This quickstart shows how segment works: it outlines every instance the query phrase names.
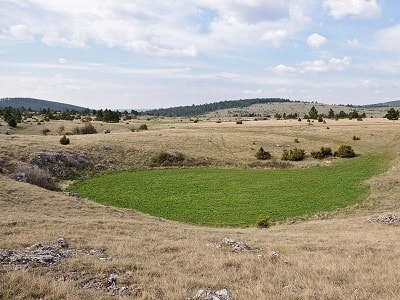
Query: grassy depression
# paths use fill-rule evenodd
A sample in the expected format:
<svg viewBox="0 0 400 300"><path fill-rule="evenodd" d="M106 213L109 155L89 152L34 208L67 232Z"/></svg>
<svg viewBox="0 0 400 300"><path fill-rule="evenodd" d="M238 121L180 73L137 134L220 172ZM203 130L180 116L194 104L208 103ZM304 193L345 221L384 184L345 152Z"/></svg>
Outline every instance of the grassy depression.
<svg viewBox="0 0 400 300"><path fill-rule="evenodd" d="M382 172L386 165L384 158L377 155L366 155L361 157L345 160L335 165L305 169L277 170L233 169L210 169L204 168L194 169L136 170L105 174L78 182L72 186L72 190L95 201L115 206L130 208L149 214L177 221L216 226L245 226L254 225L259 217L268 213L274 220L282 220L348 206L364 200L370 189L363 182L367 179Z"/></svg>

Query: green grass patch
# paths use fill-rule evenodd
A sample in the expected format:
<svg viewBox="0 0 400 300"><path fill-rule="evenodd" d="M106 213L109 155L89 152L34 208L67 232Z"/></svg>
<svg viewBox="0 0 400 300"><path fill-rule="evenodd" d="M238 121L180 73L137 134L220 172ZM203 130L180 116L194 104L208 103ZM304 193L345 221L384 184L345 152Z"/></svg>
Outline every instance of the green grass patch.
<svg viewBox="0 0 400 300"><path fill-rule="evenodd" d="M368 195L369 189L363 182L367 179L384 171L387 162L382 156L366 155L361 157L345 160L335 165L305 169L277 170L233 169L210 169L204 168L194 169L136 170L105 174L78 182L71 187L73 191L98 202L119 207L131 208L152 215L174 220L204 225L221 226L250 226L255 224L261 215L269 214L273 221L277 221L345 207L361 201Z"/></svg>

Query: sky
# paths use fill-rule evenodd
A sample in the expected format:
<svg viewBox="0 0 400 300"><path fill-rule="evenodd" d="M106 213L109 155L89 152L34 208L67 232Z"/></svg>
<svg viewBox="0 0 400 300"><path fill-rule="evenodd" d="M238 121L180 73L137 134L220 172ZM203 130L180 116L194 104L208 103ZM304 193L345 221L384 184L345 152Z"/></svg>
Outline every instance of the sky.
<svg viewBox="0 0 400 300"><path fill-rule="evenodd" d="M132 0L0 0L0 97L30 97L67 103L92 108L127 109L160 108L251 98L278 98L334 104L352 104L357 105L377 103L400 99L400 1L395 0Z"/></svg>

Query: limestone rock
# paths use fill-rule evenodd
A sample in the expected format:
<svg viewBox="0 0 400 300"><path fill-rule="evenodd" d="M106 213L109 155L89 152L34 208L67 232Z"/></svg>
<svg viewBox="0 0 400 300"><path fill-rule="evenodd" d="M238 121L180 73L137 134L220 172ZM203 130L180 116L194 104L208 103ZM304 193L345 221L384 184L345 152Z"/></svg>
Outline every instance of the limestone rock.
<svg viewBox="0 0 400 300"><path fill-rule="evenodd" d="M233 300L233 298L231 294L227 289L223 289L218 291L214 291L201 289L197 293L193 298L190 298L190 300Z"/></svg>

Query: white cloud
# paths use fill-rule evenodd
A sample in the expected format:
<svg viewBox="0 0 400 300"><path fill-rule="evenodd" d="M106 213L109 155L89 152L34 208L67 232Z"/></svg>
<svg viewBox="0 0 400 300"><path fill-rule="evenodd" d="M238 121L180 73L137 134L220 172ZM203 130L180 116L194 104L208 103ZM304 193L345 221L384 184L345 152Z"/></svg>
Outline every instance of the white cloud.
<svg viewBox="0 0 400 300"><path fill-rule="evenodd" d="M374 18L379 16L381 12L380 7L376 0L325 0L323 4L324 8L328 10L330 15L336 19L340 19L347 16L351 16L363 18Z"/></svg>
<svg viewBox="0 0 400 300"><path fill-rule="evenodd" d="M328 67L327 63L323 60L315 60L313 61L304 61L300 63L298 68L301 73L309 73L307 72L315 73L326 72L328 71Z"/></svg>
<svg viewBox="0 0 400 300"><path fill-rule="evenodd" d="M284 42L288 35L288 32L285 30L278 29L265 32L262 38L264 40L271 43L274 47L278 47Z"/></svg>
<svg viewBox="0 0 400 300"><path fill-rule="evenodd" d="M272 70L278 73L294 73L296 72L296 68L288 66L282 64L278 64L280 65L277 65L273 67L272 66Z"/></svg>
<svg viewBox="0 0 400 300"><path fill-rule="evenodd" d="M357 39L350 39L352 40L347 40L347 45L351 47L356 47L360 44L359 43Z"/></svg>
<svg viewBox="0 0 400 300"><path fill-rule="evenodd" d="M343 59L333 58L330 59L328 65L328 69L330 70L339 71L343 71L349 67L351 63L351 58L346 56Z"/></svg>
<svg viewBox="0 0 400 300"><path fill-rule="evenodd" d="M13 36L29 38L28 29L44 44L55 47L80 48L88 48L98 45L129 50L150 55L194 57L201 53L229 49L233 49L237 46L249 45L253 46L269 44L275 47L282 46L286 40L309 24L310 18L305 13L310 4L309 0L222 0L218 1L206 0L170 1L121 0L117 2L110 0L72 0L65 2L46 0L26 0L22 1L6 0L7 10L1 13L0 27L9 28L13 25L11 15L27 23L24 28L13 27Z"/></svg>
<svg viewBox="0 0 400 300"><path fill-rule="evenodd" d="M221 0L217 1L213 0L197 0L196 2L201 5L204 5L215 10L222 17L232 17L241 22L251 23L268 22L275 21L281 19L288 18L290 13L290 6L287 1L279 0Z"/></svg>
<svg viewBox="0 0 400 300"><path fill-rule="evenodd" d="M30 42L34 41L34 34L29 27L23 24L16 24L18 25L14 25L9 28L8 33L11 38L16 40L19 41Z"/></svg>
<svg viewBox="0 0 400 300"><path fill-rule="evenodd" d="M58 61L60 64L66 64L68 62L66 58L59 58Z"/></svg>
<svg viewBox="0 0 400 300"><path fill-rule="evenodd" d="M398 52L400 48L400 24L395 26L387 28L377 33L376 38L376 46L383 50Z"/></svg>
<svg viewBox="0 0 400 300"><path fill-rule="evenodd" d="M341 59L332 57L327 61L323 60L303 61L298 64L294 67L288 66L281 64L275 66L271 68L274 72L282 74L293 74L298 73L302 74L309 73L324 73L328 72L333 71L337 72L346 70L350 66L351 62L351 58L347 56Z"/></svg>
<svg viewBox="0 0 400 300"><path fill-rule="evenodd" d="M325 44L326 40L326 38L325 37L320 35L316 33L310 35L307 40L308 45L313 48L318 48Z"/></svg>

